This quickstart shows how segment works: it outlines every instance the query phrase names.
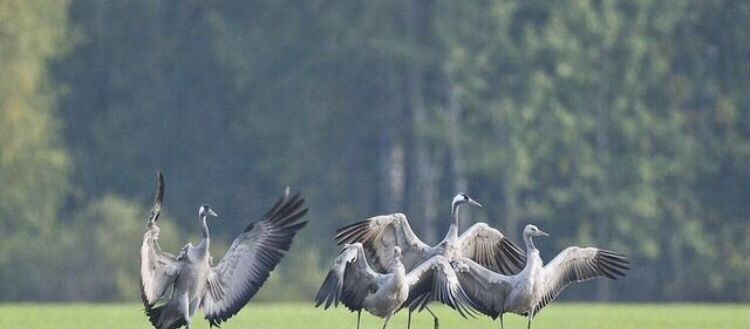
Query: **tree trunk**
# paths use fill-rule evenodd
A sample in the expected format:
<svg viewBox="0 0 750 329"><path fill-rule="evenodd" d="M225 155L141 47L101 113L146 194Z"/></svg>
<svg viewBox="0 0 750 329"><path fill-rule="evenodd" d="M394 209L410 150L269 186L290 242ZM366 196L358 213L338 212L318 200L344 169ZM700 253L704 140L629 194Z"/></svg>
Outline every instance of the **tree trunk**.
<svg viewBox="0 0 750 329"><path fill-rule="evenodd" d="M451 175L453 182L454 192L462 192L467 191L467 183L464 172L465 171L461 146L462 133L461 128L461 118L462 110L459 103L454 77L455 73L451 63L446 63L444 67L445 98L446 102L445 108L449 117L448 128L449 154Z"/></svg>
<svg viewBox="0 0 750 329"><path fill-rule="evenodd" d="M505 215L500 217L505 218L505 224L504 231L512 238L516 241L522 241L521 229L519 226L519 218L520 216L516 190L514 188L509 174L513 174L506 171L507 175L503 175L504 178L502 182L503 193L505 209Z"/></svg>
<svg viewBox="0 0 750 329"><path fill-rule="evenodd" d="M681 301L684 297L684 282L685 272L682 240L680 234L674 234L670 240L670 244L672 269L671 273L673 273L671 279L672 281L669 285L672 289L668 292L670 301Z"/></svg>
<svg viewBox="0 0 750 329"><path fill-rule="evenodd" d="M747 260L746 264L750 264L750 244L746 239L747 248L745 253L746 255ZM746 286L748 287L747 294L747 298L750 299L750 280L749 281L746 277ZM747 232L746 237L750 237L750 218L748 218L747 223L748 221Z"/></svg>
<svg viewBox="0 0 750 329"><path fill-rule="evenodd" d="M383 61L383 81L384 85L380 104L381 117L379 121L378 156L380 177L379 184L379 209L383 212L401 212L402 202L404 198L404 151L398 134L400 118L397 117L399 106L398 82L394 70L393 63L389 58Z"/></svg>
<svg viewBox="0 0 750 329"><path fill-rule="evenodd" d="M423 78L423 68L417 63L408 63L407 73L409 105L411 115L412 159L410 166L410 171L413 178L409 187L410 202L409 206L411 214L415 215L426 241L432 242L436 240L435 214L434 203L435 196L434 171L429 155L428 146L425 139L425 134L427 115L424 103ZM427 3L421 0L411 0L409 4L407 19L407 32L413 47L419 49L424 47L425 19Z"/></svg>
<svg viewBox="0 0 750 329"><path fill-rule="evenodd" d="M594 103L596 107L596 122L595 144L597 161L604 173L599 179L597 188L600 193L599 197L605 201L605 206L600 206L594 210L594 217L596 221L596 241L601 242L607 241L609 234L610 206L606 200L607 198L606 193L610 191L609 184L608 168L610 162L608 158L609 151L607 107L609 98L608 65L608 52L605 46L601 53L601 71L604 72L605 81L599 81L598 92ZM611 285L610 280L597 280L597 298L601 301L607 301L611 299Z"/></svg>

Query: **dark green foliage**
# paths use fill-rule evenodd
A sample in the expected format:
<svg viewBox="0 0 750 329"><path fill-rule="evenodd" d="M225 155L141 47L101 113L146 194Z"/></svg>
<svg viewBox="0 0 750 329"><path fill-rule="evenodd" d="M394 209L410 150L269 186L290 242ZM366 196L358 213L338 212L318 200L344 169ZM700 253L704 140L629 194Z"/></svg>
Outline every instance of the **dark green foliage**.
<svg viewBox="0 0 750 329"><path fill-rule="evenodd" d="M382 213L405 211L417 233L434 243L447 229L450 198L464 190L486 206L464 217L463 227L482 219L518 239L523 224L534 222L554 236L539 244L547 256L570 244L591 244L630 255L634 268L623 281L584 285L562 295L584 299L734 301L749 298L750 256L750 45L747 41L749 3L731 0L539 1L279 1L75 0L40 5L33 1L0 4L0 186L0 224L6 237L0 243L0 295L5 300L134 299L137 294L137 252L147 211L152 195L156 168L164 170L167 181L165 208L171 217L161 219L163 236L196 238L198 204L209 203L222 216L211 224L217 258L249 221L258 220L286 185L302 190L310 205L309 223L268 283L276 294L261 289L262 300L311 297L336 251L331 235L336 227ZM82 280L76 266L91 268L96 280Z"/></svg>

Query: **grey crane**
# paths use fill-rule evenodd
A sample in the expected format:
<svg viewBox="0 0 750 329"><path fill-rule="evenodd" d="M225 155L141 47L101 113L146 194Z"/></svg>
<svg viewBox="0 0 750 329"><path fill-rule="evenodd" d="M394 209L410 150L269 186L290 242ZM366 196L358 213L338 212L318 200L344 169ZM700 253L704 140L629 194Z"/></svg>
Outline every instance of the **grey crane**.
<svg viewBox="0 0 750 329"><path fill-rule="evenodd" d="M525 256L522 250L499 231L483 223L477 223L458 236L459 213L462 206L467 204L482 207L479 203L463 193L459 193L453 199L451 205L451 221L448 231L442 241L434 246L430 246L421 241L412 230L406 216L400 213L378 216L345 226L336 230L335 238L339 244L361 242L366 250L375 256L375 266L380 269L384 269L391 261L390 253L391 247L398 246L402 249L405 266L409 271L428 259L436 255L441 255L449 259L454 259L460 257L468 257L497 272L507 274L515 273L522 268L525 262Z"/></svg>
<svg viewBox="0 0 750 329"><path fill-rule="evenodd" d="M533 225L527 225L523 232L527 253L526 257L527 261L522 271L516 275L508 276L496 273L467 258L462 258L451 262L454 268L461 284L471 299L476 310L495 319L499 316L502 329L503 325L502 315L507 312L527 316L528 320L527 328L530 328L533 317L558 296L566 286L574 282L581 282L601 276L616 280L618 276L625 276L624 272L629 269L630 263L626 256L614 252L591 247L567 247L545 266L534 244L531 237L549 235Z"/></svg>
<svg viewBox="0 0 750 329"><path fill-rule="evenodd" d="M141 291L146 313L153 326L158 329L190 328L191 321L198 308L202 308L211 326L217 326L234 315L252 299L289 248L296 233L308 223L298 221L307 213L307 208L303 208L304 201L298 193L290 196L289 189L263 217L261 221L249 224L233 242L217 266L210 264L210 235L206 220L208 216L217 217L216 213L207 205L200 206L198 214L203 239L198 245L187 244L177 256L162 251L158 243L159 229L157 223L164 196L164 178L160 171L155 203L148 221L141 250Z"/></svg>
<svg viewBox="0 0 750 329"><path fill-rule="evenodd" d="M447 233L442 241L438 245L430 246L420 240L412 230L405 215L400 213L373 217L368 219L339 228L336 232L335 238L339 244L361 242L369 254L373 255L375 268L384 271L393 260L390 251L393 246L399 246L403 253L403 262L408 272L432 257L440 255L452 260L462 257L467 257L494 271L504 274L513 274L519 272L525 262L525 256L522 250L499 231L483 223L477 223L458 236L459 211L463 205L471 205L481 207L481 205L464 193L459 193L453 199L451 205L451 222ZM438 319L431 310L427 307L428 312L432 315L437 325ZM430 294L425 294L418 299L428 298Z"/></svg>
<svg viewBox="0 0 750 329"><path fill-rule="evenodd" d="M387 327L389 320L397 311L406 306L417 307L419 302L410 297L430 293L433 298L442 302L457 310L463 315L471 310L471 302L458 282L450 262L442 256L434 256L407 273L402 260L401 250L398 246L391 247L391 261L386 274L379 273L371 268L366 258L362 243L346 244L335 260L316 297L316 307L325 304L323 309L327 309L332 305L337 306L341 302L352 311L357 311L357 328L359 329L362 309L384 319L383 329Z"/></svg>

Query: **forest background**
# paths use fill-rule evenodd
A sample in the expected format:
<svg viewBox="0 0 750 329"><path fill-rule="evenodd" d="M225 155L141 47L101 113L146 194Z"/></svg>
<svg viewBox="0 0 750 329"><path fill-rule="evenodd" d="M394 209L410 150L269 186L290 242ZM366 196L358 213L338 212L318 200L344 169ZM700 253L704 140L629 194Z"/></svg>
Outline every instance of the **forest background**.
<svg viewBox="0 0 750 329"><path fill-rule="evenodd" d="M336 227L379 214L404 211L418 235L432 244L447 230L450 199L463 190L486 206L464 214L462 228L484 220L518 241L523 225L534 222L553 236L538 242L547 260L568 244L594 245L629 254L634 266L625 279L614 283L604 280L565 292L564 299L627 301L747 301L750 296L750 81L749 2L737 0L691 0L469 1L423 0L352 1L2 0L0 4L0 273L0 301L132 301L138 298L138 251L159 168L167 175L166 214L162 219L162 242L175 252L187 240L197 241L197 207L208 202L222 217L209 224L217 240L213 253L218 258L241 228L260 217L287 185L303 191L310 207L308 225L259 297L263 300L310 300L337 249L331 237Z"/></svg>

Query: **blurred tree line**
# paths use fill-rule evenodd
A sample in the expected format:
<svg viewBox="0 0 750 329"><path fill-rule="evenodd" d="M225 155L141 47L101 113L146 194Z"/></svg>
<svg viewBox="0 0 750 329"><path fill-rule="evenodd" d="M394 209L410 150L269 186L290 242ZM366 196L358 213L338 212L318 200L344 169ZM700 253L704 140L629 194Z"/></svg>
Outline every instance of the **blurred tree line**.
<svg viewBox="0 0 750 329"><path fill-rule="evenodd" d="M547 258L569 244L592 244L628 253L635 264L628 278L615 284L603 281L566 292L569 299L737 301L750 297L750 88L750 47L747 41L749 3L741 0L689 0L473 1L424 0L352 1L0 0L0 151L0 295L3 300L137 300L138 250L158 168L167 176L166 209L161 238L171 251L187 240L197 241L197 205L209 202L222 216L210 225L220 241L212 253L219 256L247 221L256 220L288 184L305 192L310 207L309 224L260 296L264 300L310 298L336 249L330 237L337 226L378 214L403 211L423 239L434 243L447 229L450 197L464 190L486 206L461 220L464 226L485 220L518 240L524 224L537 223L553 236L538 242Z"/></svg>

